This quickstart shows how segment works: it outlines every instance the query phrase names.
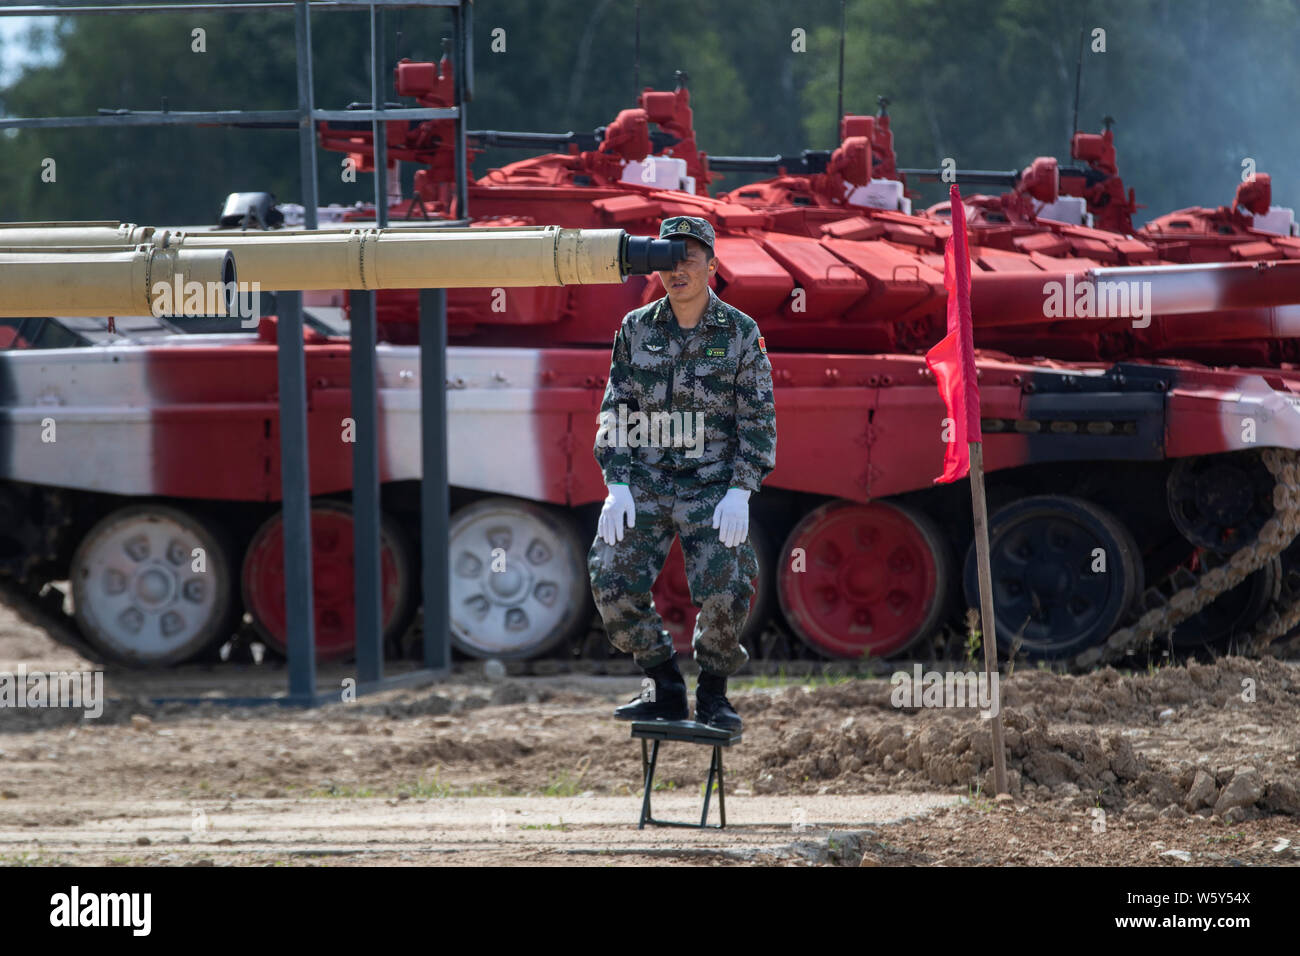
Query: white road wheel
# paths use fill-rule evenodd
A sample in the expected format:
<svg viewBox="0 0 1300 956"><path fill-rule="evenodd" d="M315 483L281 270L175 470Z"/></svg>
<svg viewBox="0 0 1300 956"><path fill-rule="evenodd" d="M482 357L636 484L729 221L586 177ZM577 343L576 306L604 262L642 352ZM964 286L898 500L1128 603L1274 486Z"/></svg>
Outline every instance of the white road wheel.
<svg viewBox="0 0 1300 956"><path fill-rule="evenodd" d="M478 658L525 659L543 654L587 623L591 612L590 586L585 563L586 548L570 520L534 503L510 498L487 498L460 510L451 519L449 535L451 641L463 652Z"/></svg>
<svg viewBox="0 0 1300 956"><path fill-rule="evenodd" d="M230 558L225 541L193 515L169 505L144 504L127 506L109 514L91 529L75 551L70 574L76 620L85 638L117 661L139 667L172 665L192 657L212 643L227 636L234 604Z"/></svg>

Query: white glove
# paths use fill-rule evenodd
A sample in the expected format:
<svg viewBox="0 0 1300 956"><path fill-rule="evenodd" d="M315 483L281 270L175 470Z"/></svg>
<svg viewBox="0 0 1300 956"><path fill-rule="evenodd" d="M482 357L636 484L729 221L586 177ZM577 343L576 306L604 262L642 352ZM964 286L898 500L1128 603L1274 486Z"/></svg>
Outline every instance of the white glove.
<svg viewBox="0 0 1300 956"><path fill-rule="evenodd" d="M633 496L629 485L616 483L607 486L609 493L605 500L598 522L598 536L612 546L624 537L624 518L626 517L628 529L635 526L635 508Z"/></svg>
<svg viewBox="0 0 1300 956"><path fill-rule="evenodd" d="M726 493L715 509L711 525L720 531L719 538L726 547L735 547L747 539L749 521L748 502L751 492L745 489L731 488Z"/></svg>

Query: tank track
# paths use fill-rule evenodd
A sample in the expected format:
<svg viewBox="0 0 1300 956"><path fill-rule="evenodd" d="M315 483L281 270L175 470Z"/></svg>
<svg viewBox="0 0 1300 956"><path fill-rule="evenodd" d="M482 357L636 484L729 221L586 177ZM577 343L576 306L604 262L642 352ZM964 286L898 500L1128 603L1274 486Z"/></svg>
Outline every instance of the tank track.
<svg viewBox="0 0 1300 956"><path fill-rule="evenodd" d="M0 576L0 602L6 606L23 622L46 633L54 641L74 651L94 664L105 665L103 655L85 640L82 636L74 618L63 612L64 593L51 585L47 590L28 581L19 581L12 578Z"/></svg>
<svg viewBox="0 0 1300 956"><path fill-rule="evenodd" d="M1261 458L1274 479L1273 498L1274 513L1263 526L1254 540L1225 558L1209 558L1206 568L1197 574L1181 567L1143 595L1145 610L1137 620L1111 634L1102 644L1092 646L1065 661L1067 669L1079 672L1115 662L1149 648L1159 635L1166 634L1279 555L1300 535L1300 451L1272 448L1263 450ZM1244 643L1249 654L1259 654L1266 645L1292 631L1300 622L1300 589L1288 574L1279 598L1274 599L1254 624Z"/></svg>

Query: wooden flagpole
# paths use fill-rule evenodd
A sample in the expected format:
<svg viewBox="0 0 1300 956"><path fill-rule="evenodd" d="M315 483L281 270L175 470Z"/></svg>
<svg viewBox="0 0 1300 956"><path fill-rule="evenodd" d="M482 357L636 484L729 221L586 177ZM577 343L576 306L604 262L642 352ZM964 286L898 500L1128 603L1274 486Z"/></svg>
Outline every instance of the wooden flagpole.
<svg viewBox="0 0 1300 956"><path fill-rule="evenodd" d="M1005 750L1001 712L1000 685L996 683L998 671L996 632L991 576L987 505L984 483L982 442L972 441L968 443L970 466L970 474L981 611L981 633L984 650L986 679L992 694L992 745L996 795L1008 793Z"/></svg>

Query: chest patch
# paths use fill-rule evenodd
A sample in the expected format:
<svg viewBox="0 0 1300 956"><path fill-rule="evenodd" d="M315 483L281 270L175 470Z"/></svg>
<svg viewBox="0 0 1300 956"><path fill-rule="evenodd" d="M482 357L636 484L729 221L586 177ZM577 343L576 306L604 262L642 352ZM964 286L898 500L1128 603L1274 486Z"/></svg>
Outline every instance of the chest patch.
<svg viewBox="0 0 1300 956"><path fill-rule="evenodd" d="M706 348L706 357L725 357L727 354L727 348Z"/></svg>

